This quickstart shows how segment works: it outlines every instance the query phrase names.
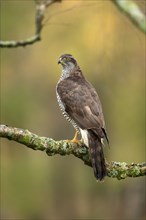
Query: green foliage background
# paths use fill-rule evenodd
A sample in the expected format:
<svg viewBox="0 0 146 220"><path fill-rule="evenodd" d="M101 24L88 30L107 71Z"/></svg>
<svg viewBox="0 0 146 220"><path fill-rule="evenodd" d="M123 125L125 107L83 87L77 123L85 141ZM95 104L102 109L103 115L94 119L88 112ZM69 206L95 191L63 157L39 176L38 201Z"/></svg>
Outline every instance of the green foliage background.
<svg viewBox="0 0 146 220"><path fill-rule="evenodd" d="M71 53L76 57L86 77L96 87L102 102L111 149L105 148L106 159L110 161L141 162L145 161L145 58L145 35L141 32L108 0L67 1L52 5L47 11L45 19L48 19L42 33L42 41L26 48L6 49L1 49L1 124L6 124L16 127L25 128L41 136L51 137L57 140L72 138L74 130L61 114L56 100L55 87L61 72L61 67L57 65L58 57L64 53ZM35 152L16 143L1 139L1 219L119 219L145 219L145 183L144 177L119 181L107 177L103 183L96 183L91 168L84 165L83 162L72 156L63 157L59 156L49 157L42 152ZM33 35L34 29L35 4L32 0L6 1L1 0L1 40L21 40ZM145 4L143 0L138 0L139 5L143 10Z"/></svg>

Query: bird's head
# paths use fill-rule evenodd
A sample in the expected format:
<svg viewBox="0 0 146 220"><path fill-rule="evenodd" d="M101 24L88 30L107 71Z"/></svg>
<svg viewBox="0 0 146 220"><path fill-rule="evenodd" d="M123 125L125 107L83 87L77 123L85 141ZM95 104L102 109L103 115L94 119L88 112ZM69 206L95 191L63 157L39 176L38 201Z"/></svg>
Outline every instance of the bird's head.
<svg viewBox="0 0 146 220"><path fill-rule="evenodd" d="M77 66L77 62L76 61L73 57L72 55L68 54L64 54L60 56L58 62L58 64L61 64L64 70L65 69L72 70L73 69Z"/></svg>

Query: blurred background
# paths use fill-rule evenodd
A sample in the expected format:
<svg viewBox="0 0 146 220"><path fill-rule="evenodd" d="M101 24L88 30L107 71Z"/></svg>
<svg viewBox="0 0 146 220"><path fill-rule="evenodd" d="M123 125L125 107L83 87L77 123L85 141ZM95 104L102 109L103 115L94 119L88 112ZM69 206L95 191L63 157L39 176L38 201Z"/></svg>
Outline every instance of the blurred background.
<svg viewBox="0 0 146 220"><path fill-rule="evenodd" d="M46 24L43 29L41 41L25 48L1 49L1 123L29 130L41 136L51 137L56 140L71 139L74 134L74 130L61 114L56 99L55 87L61 73L61 67L57 65L58 57L64 53L71 53L77 60L86 77L96 88L101 99L106 122L107 131L110 141L110 149L105 147L105 154L108 161L134 162L139 163L145 161L145 82L145 35L123 14L115 6L111 1L93 0L79 1L66 1L54 4L48 8L45 16ZM97 219L132 219L145 219L145 177L129 178L120 181L107 177L103 183L96 183L92 169L73 156L59 156L48 157L44 152L34 151L24 146L1 138L1 219ZM1 40L21 40L33 35L35 30L34 22L35 18L35 2L30 0L12 1L0 1L1 11ZM145 0L136 1L143 11L145 7Z"/></svg>

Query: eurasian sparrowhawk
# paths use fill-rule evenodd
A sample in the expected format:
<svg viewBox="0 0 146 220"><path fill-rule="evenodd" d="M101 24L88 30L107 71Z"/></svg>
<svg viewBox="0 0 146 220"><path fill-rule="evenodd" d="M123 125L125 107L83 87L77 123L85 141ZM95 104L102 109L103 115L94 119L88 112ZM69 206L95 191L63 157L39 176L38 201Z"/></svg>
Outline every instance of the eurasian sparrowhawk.
<svg viewBox="0 0 146 220"><path fill-rule="evenodd" d="M81 134L83 142L89 149L91 157L92 165L94 172L94 174L97 180L103 180L106 175L107 171L106 170L106 166L103 152L102 139L105 138L108 140L105 127L105 123L100 100L98 95L94 87L85 78L81 70L73 56L69 54L65 54L59 57L58 64L61 64L63 68L61 76L56 88L58 102L63 114L68 121L72 123L77 132Z"/></svg>

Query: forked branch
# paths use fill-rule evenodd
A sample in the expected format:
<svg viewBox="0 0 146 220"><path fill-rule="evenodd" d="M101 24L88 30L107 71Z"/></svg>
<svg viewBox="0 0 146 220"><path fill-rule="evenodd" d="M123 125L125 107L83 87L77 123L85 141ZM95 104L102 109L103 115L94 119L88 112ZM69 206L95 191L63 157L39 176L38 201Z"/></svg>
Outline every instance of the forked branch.
<svg viewBox="0 0 146 220"><path fill-rule="evenodd" d="M35 23L35 32L34 36L28 38L24 40L16 41L17 40L9 41L0 41L0 47L3 48L15 48L21 46L25 47L26 46L34 43L41 40L41 33L43 26L43 21L45 12L48 7L48 6L52 5L52 4L57 2L61 2L63 0L34 0L36 4L36 8Z"/></svg>

